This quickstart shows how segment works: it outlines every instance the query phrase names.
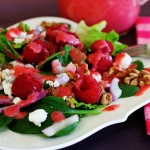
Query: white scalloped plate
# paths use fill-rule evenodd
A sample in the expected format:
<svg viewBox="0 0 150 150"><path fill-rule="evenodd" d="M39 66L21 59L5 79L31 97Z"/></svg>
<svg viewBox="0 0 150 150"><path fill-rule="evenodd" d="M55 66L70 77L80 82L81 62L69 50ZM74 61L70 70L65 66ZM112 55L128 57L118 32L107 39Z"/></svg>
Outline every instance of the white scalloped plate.
<svg viewBox="0 0 150 150"><path fill-rule="evenodd" d="M112 111L106 111L99 115L97 115L85 117L81 120L77 128L69 135L63 137L55 138L45 138L38 135L28 135L18 134L11 131L7 129L4 131L0 131L0 149L7 150L50 150L63 148L74 144L90 136L96 132L108 126L126 121L127 117L132 113L138 109L142 107L149 102L150 102L150 90L148 90L141 96L134 97L120 99L110 105L117 104L120 106L118 108ZM33 28L34 28L38 25L43 21L47 21L64 22L69 23L73 26L74 30L76 26L76 23L66 19L55 17L38 17L40 18L35 18L23 21L26 23ZM148 59L142 59L145 65L145 67L150 67L150 60Z"/></svg>

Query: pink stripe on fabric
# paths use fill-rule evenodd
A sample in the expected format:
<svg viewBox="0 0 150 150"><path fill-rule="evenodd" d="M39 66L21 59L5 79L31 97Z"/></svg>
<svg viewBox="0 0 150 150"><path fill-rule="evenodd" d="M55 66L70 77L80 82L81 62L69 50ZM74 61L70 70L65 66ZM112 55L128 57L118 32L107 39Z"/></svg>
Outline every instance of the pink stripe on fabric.
<svg viewBox="0 0 150 150"><path fill-rule="evenodd" d="M147 38L139 38L141 37L137 38L137 44L146 44L150 43L150 38L145 39Z"/></svg>
<svg viewBox="0 0 150 150"><path fill-rule="evenodd" d="M137 40L137 44L146 44L150 43L150 17L142 17L138 18L138 19L136 23L136 28ZM150 103L148 103L148 104L144 106L144 113L146 126L147 134L150 135Z"/></svg>
<svg viewBox="0 0 150 150"><path fill-rule="evenodd" d="M150 38L150 30L148 31L137 31L137 36L141 38L147 38L145 39Z"/></svg>
<svg viewBox="0 0 150 150"><path fill-rule="evenodd" d="M148 24L144 23L146 24L142 23L141 24L137 24L136 26L136 30L139 31L150 31L150 23Z"/></svg>
<svg viewBox="0 0 150 150"><path fill-rule="evenodd" d="M136 24L145 23L150 23L150 17L140 17L139 19L138 17Z"/></svg>

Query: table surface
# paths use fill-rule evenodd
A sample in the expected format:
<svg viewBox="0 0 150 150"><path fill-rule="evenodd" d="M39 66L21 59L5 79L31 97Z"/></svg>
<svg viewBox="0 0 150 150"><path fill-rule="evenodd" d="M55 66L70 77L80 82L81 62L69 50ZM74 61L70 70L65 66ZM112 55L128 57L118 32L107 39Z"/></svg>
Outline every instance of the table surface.
<svg viewBox="0 0 150 150"><path fill-rule="evenodd" d="M150 137L146 133L144 117L143 108L141 108L129 116L126 122L121 123L110 126L103 129L86 139L78 143L63 149L64 150L85 150L83 149L89 150L93 149L94 150L121 150L119 149L126 150L149 150L150 148ZM57 8L57 4L56 0L38 0L34 1L28 0L24 1L20 0L0 0L0 27L7 27L15 23L25 19L42 16L59 16L59 14ZM127 44L132 45L136 43L135 29L133 28L129 33L121 37L121 41L122 41ZM150 16L150 3L149 1L146 5L142 6L142 7L140 15L143 16Z"/></svg>

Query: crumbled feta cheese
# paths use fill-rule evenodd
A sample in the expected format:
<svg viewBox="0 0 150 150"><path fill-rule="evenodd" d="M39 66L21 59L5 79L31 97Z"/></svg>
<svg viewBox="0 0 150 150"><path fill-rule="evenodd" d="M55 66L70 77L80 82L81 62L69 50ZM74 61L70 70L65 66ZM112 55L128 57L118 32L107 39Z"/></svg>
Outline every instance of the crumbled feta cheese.
<svg viewBox="0 0 150 150"><path fill-rule="evenodd" d="M19 36L17 37L22 38L26 38L27 36L27 32L21 32Z"/></svg>
<svg viewBox="0 0 150 150"><path fill-rule="evenodd" d="M14 71L15 70L6 69L2 71L2 80L4 80L11 83L14 81L14 76L12 75Z"/></svg>
<svg viewBox="0 0 150 150"><path fill-rule="evenodd" d="M16 104L22 101L19 97L15 97L13 100L13 103Z"/></svg>
<svg viewBox="0 0 150 150"><path fill-rule="evenodd" d="M34 35L35 34L28 34L26 38L28 39L32 39Z"/></svg>
<svg viewBox="0 0 150 150"><path fill-rule="evenodd" d="M63 99L66 100L67 96L63 96Z"/></svg>
<svg viewBox="0 0 150 150"><path fill-rule="evenodd" d="M92 77L98 82L100 82L102 77L101 76L100 74L92 74Z"/></svg>
<svg viewBox="0 0 150 150"><path fill-rule="evenodd" d="M54 82L54 87L59 87L60 85L58 81L56 79Z"/></svg>
<svg viewBox="0 0 150 150"><path fill-rule="evenodd" d="M34 68L34 66L30 64L25 64L25 67L32 68Z"/></svg>
<svg viewBox="0 0 150 150"><path fill-rule="evenodd" d="M132 58L130 56L130 54L129 56L126 52L125 55L122 59L120 63L120 65L123 69L127 69L130 65L132 61Z"/></svg>
<svg viewBox="0 0 150 150"><path fill-rule="evenodd" d="M53 81L49 80L47 80L46 83L47 84L51 87L55 86L54 85Z"/></svg>
<svg viewBox="0 0 150 150"><path fill-rule="evenodd" d="M2 84L4 91L5 94L12 98L12 94L11 96L12 93L12 89L11 91L12 87L12 84L11 83L6 81L5 79L3 82L2 80Z"/></svg>
<svg viewBox="0 0 150 150"><path fill-rule="evenodd" d="M28 116L29 121L34 123L35 125L40 127L42 122L44 122L46 120L47 116L48 113L43 109L38 109L30 113L29 114L29 118Z"/></svg>
<svg viewBox="0 0 150 150"><path fill-rule="evenodd" d="M23 42L24 42L25 39L21 38L15 38L14 41L15 44L19 44Z"/></svg>
<svg viewBox="0 0 150 150"><path fill-rule="evenodd" d="M15 67L17 65L22 65L24 64L17 61L13 61L9 63L11 64Z"/></svg>

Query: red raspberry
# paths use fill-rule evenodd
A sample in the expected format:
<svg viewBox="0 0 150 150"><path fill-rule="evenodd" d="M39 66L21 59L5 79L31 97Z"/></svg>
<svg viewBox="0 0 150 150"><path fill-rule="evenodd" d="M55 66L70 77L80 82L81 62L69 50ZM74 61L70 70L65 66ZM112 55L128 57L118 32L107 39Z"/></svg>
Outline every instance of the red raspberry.
<svg viewBox="0 0 150 150"><path fill-rule="evenodd" d="M53 122L59 122L65 119L65 118L64 114L60 111L53 111L51 115L51 118Z"/></svg>
<svg viewBox="0 0 150 150"><path fill-rule="evenodd" d="M80 65L81 62L86 59L86 57L85 52L84 54L81 50L74 48L70 51L70 56L73 63Z"/></svg>
<svg viewBox="0 0 150 150"><path fill-rule="evenodd" d="M48 56L49 58L49 53L47 49L46 50L46 45L43 41L39 40L38 40L31 42L28 44L27 45L24 49L23 51L23 55L24 61L26 61L28 63L34 64L38 64L40 61L45 60Z"/></svg>
<svg viewBox="0 0 150 150"><path fill-rule="evenodd" d="M98 82L91 76L90 76L85 75L81 77L75 82L74 86L73 91L75 95L75 96L78 100L88 104L89 103L93 104L99 101L99 100L101 93L101 89Z"/></svg>
<svg viewBox="0 0 150 150"><path fill-rule="evenodd" d="M46 30L46 39L49 39L49 35L51 34L51 31L55 30L59 30L67 32L69 31L68 25L66 24L55 24L51 26Z"/></svg>
<svg viewBox="0 0 150 150"><path fill-rule="evenodd" d="M93 43L92 44L90 47L91 51L94 52L98 50L98 51L102 51L104 53L111 54L113 52L114 48L111 42L104 40L98 40Z"/></svg>
<svg viewBox="0 0 150 150"><path fill-rule="evenodd" d="M63 47L64 45L68 44L80 49L84 49L84 47L82 43L80 41L78 37L75 33L62 31L60 30L53 30L49 33L48 40L49 42L53 42L54 44L58 44L58 45Z"/></svg>
<svg viewBox="0 0 150 150"><path fill-rule="evenodd" d="M12 87L12 91L13 95L14 95L22 99L27 99L28 96L34 92L40 92L42 89L42 83L31 76L32 75L28 73L24 73L19 75L18 75L14 81Z"/></svg>
<svg viewBox="0 0 150 150"><path fill-rule="evenodd" d="M100 72L101 73L109 70L109 69L112 65L112 63L113 65L112 60L110 56L106 57L102 57L98 62L96 70Z"/></svg>
<svg viewBox="0 0 150 150"><path fill-rule="evenodd" d="M113 63L112 62L112 57L110 55L106 54L104 54L100 51L97 51L93 53L88 55L88 61L92 66L92 68L91 69L99 72L102 73L105 71L106 71L111 67Z"/></svg>

